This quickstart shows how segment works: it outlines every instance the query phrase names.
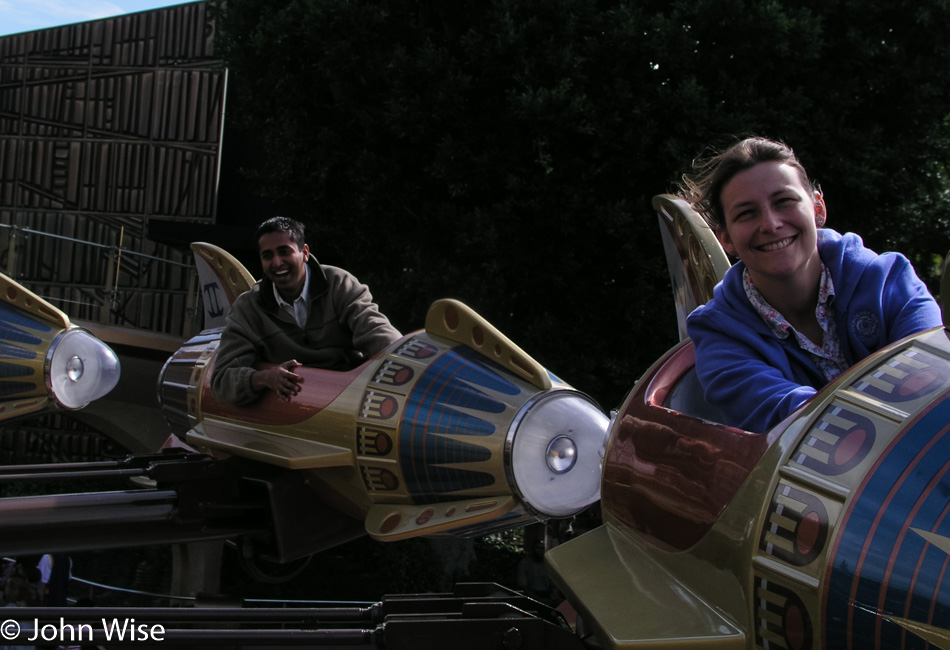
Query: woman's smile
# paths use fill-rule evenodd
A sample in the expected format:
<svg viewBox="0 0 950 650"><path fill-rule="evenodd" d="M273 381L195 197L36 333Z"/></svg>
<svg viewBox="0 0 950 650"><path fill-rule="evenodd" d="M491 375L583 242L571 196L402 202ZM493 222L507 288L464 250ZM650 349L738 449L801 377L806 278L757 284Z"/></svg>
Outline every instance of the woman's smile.
<svg viewBox="0 0 950 650"><path fill-rule="evenodd" d="M791 244L794 241L795 237L788 237L779 241L759 246L759 249L767 252L779 250L784 248Z"/></svg>

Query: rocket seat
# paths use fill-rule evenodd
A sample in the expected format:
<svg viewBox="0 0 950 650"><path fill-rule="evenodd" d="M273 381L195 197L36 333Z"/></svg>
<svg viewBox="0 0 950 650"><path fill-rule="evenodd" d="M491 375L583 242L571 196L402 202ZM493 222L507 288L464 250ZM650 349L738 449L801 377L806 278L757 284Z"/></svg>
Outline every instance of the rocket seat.
<svg viewBox="0 0 950 650"><path fill-rule="evenodd" d="M722 414L719 408L706 401L703 388L698 380L695 365L695 351L691 341L687 340L681 343L657 371L651 382L651 388L648 394L648 403L659 406L713 423L723 423Z"/></svg>
<svg viewBox="0 0 950 650"><path fill-rule="evenodd" d="M680 374L678 378L673 378L673 384L662 405L672 410L708 421L719 423L723 422L721 410L708 402L705 398L703 388L698 380L696 369L694 363ZM688 348L693 351L692 344Z"/></svg>

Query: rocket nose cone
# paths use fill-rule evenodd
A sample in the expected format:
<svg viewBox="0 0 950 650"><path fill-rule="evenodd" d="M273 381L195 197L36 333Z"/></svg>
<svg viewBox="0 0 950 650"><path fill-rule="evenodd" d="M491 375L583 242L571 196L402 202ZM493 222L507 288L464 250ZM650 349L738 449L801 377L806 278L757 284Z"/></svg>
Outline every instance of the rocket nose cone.
<svg viewBox="0 0 950 650"><path fill-rule="evenodd" d="M48 353L45 371L47 387L56 403L65 409L79 409L109 393L117 385L120 375L120 365L118 357L111 348L88 332L79 328L72 328L61 333L53 342Z"/></svg>
<svg viewBox="0 0 950 650"><path fill-rule="evenodd" d="M542 394L538 399L526 404L509 436L507 465L515 493L532 511L548 517L564 517L572 515L599 500L601 469L609 426L609 419L589 397L575 391L559 390Z"/></svg>

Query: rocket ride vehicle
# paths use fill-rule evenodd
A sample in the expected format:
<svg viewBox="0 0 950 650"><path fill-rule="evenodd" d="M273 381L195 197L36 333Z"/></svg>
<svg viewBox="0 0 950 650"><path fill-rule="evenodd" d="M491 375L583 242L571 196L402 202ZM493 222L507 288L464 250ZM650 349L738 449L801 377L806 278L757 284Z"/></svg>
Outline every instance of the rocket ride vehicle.
<svg viewBox="0 0 950 650"><path fill-rule="evenodd" d="M300 393L288 404L269 391L249 407L218 403L210 389L210 379L227 305L254 282L248 272L229 254L213 245L193 243L209 328L186 343L167 363L159 379L160 402L173 433L191 447L218 457L235 456L296 473L308 487L294 498L327 504L324 520L314 522L312 539L303 539L297 517L287 521L285 535L294 535L297 552L313 552L338 540L322 540L327 531L366 533L379 540L391 541L446 532L473 536L553 517L568 517L597 502L608 418L592 400L554 376L468 307L454 300L436 301L428 312L424 330L407 335L348 373L303 367L295 371L305 379ZM285 549L279 554L285 559L296 554Z"/></svg>
<svg viewBox="0 0 950 650"><path fill-rule="evenodd" d="M75 326L63 312L7 276L0 274L0 423L49 410L79 410L110 392L117 384L120 374L120 363L114 351L85 329Z"/></svg>
<svg viewBox="0 0 950 650"><path fill-rule="evenodd" d="M945 326L898 341L857 364L767 434L753 434L720 424L695 379L693 344L685 338L645 373L612 419L601 487L604 526L552 550L545 556L553 579L577 610L587 628L604 648L950 648L950 340ZM680 331L690 310L709 296L729 264L711 231L688 205L667 195L655 199L678 307ZM946 325L950 277L945 271L941 291Z"/></svg>

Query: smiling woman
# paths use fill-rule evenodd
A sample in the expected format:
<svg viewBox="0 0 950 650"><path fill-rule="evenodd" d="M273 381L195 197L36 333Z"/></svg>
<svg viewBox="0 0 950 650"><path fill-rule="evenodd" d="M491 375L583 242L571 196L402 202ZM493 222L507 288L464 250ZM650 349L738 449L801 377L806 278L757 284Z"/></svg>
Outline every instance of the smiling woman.
<svg viewBox="0 0 950 650"><path fill-rule="evenodd" d="M0 4L0 36L61 26L74 23L100 19L175 5L184 3L176 0L3 0Z"/></svg>
<svg viewBox="0 0 950 650"><path fill-rule="evenodd" d="M723 186L719 203L723 206L724 224L715 232L727 253L744 261L752 284L767 302L781 312L792 325L817 345L822 345L822 332L815 310L821 274L821 261L817 246L817 230L825 221L826 210L823 199L810 183L806 185L793 167L784 162L772 161L759 164L738 173Z"/></svg>
<svg viewBox="0 0 950 650"><path fill-rule="evenodd" d="M762 138L747 138L719 154L696 164L697 175L684 177L680 192L710 224L726 252L739 260L715 289L712 301L695 309L686 324L696 349L696 369L708 401L721 409L728 424L757 432L767 431L853 364L895 340L941 324L939 308L905 257L897 253L877 254L864 247L859 235L841 234L826 228L827 208L819 190L788 145Z"/></svg>

